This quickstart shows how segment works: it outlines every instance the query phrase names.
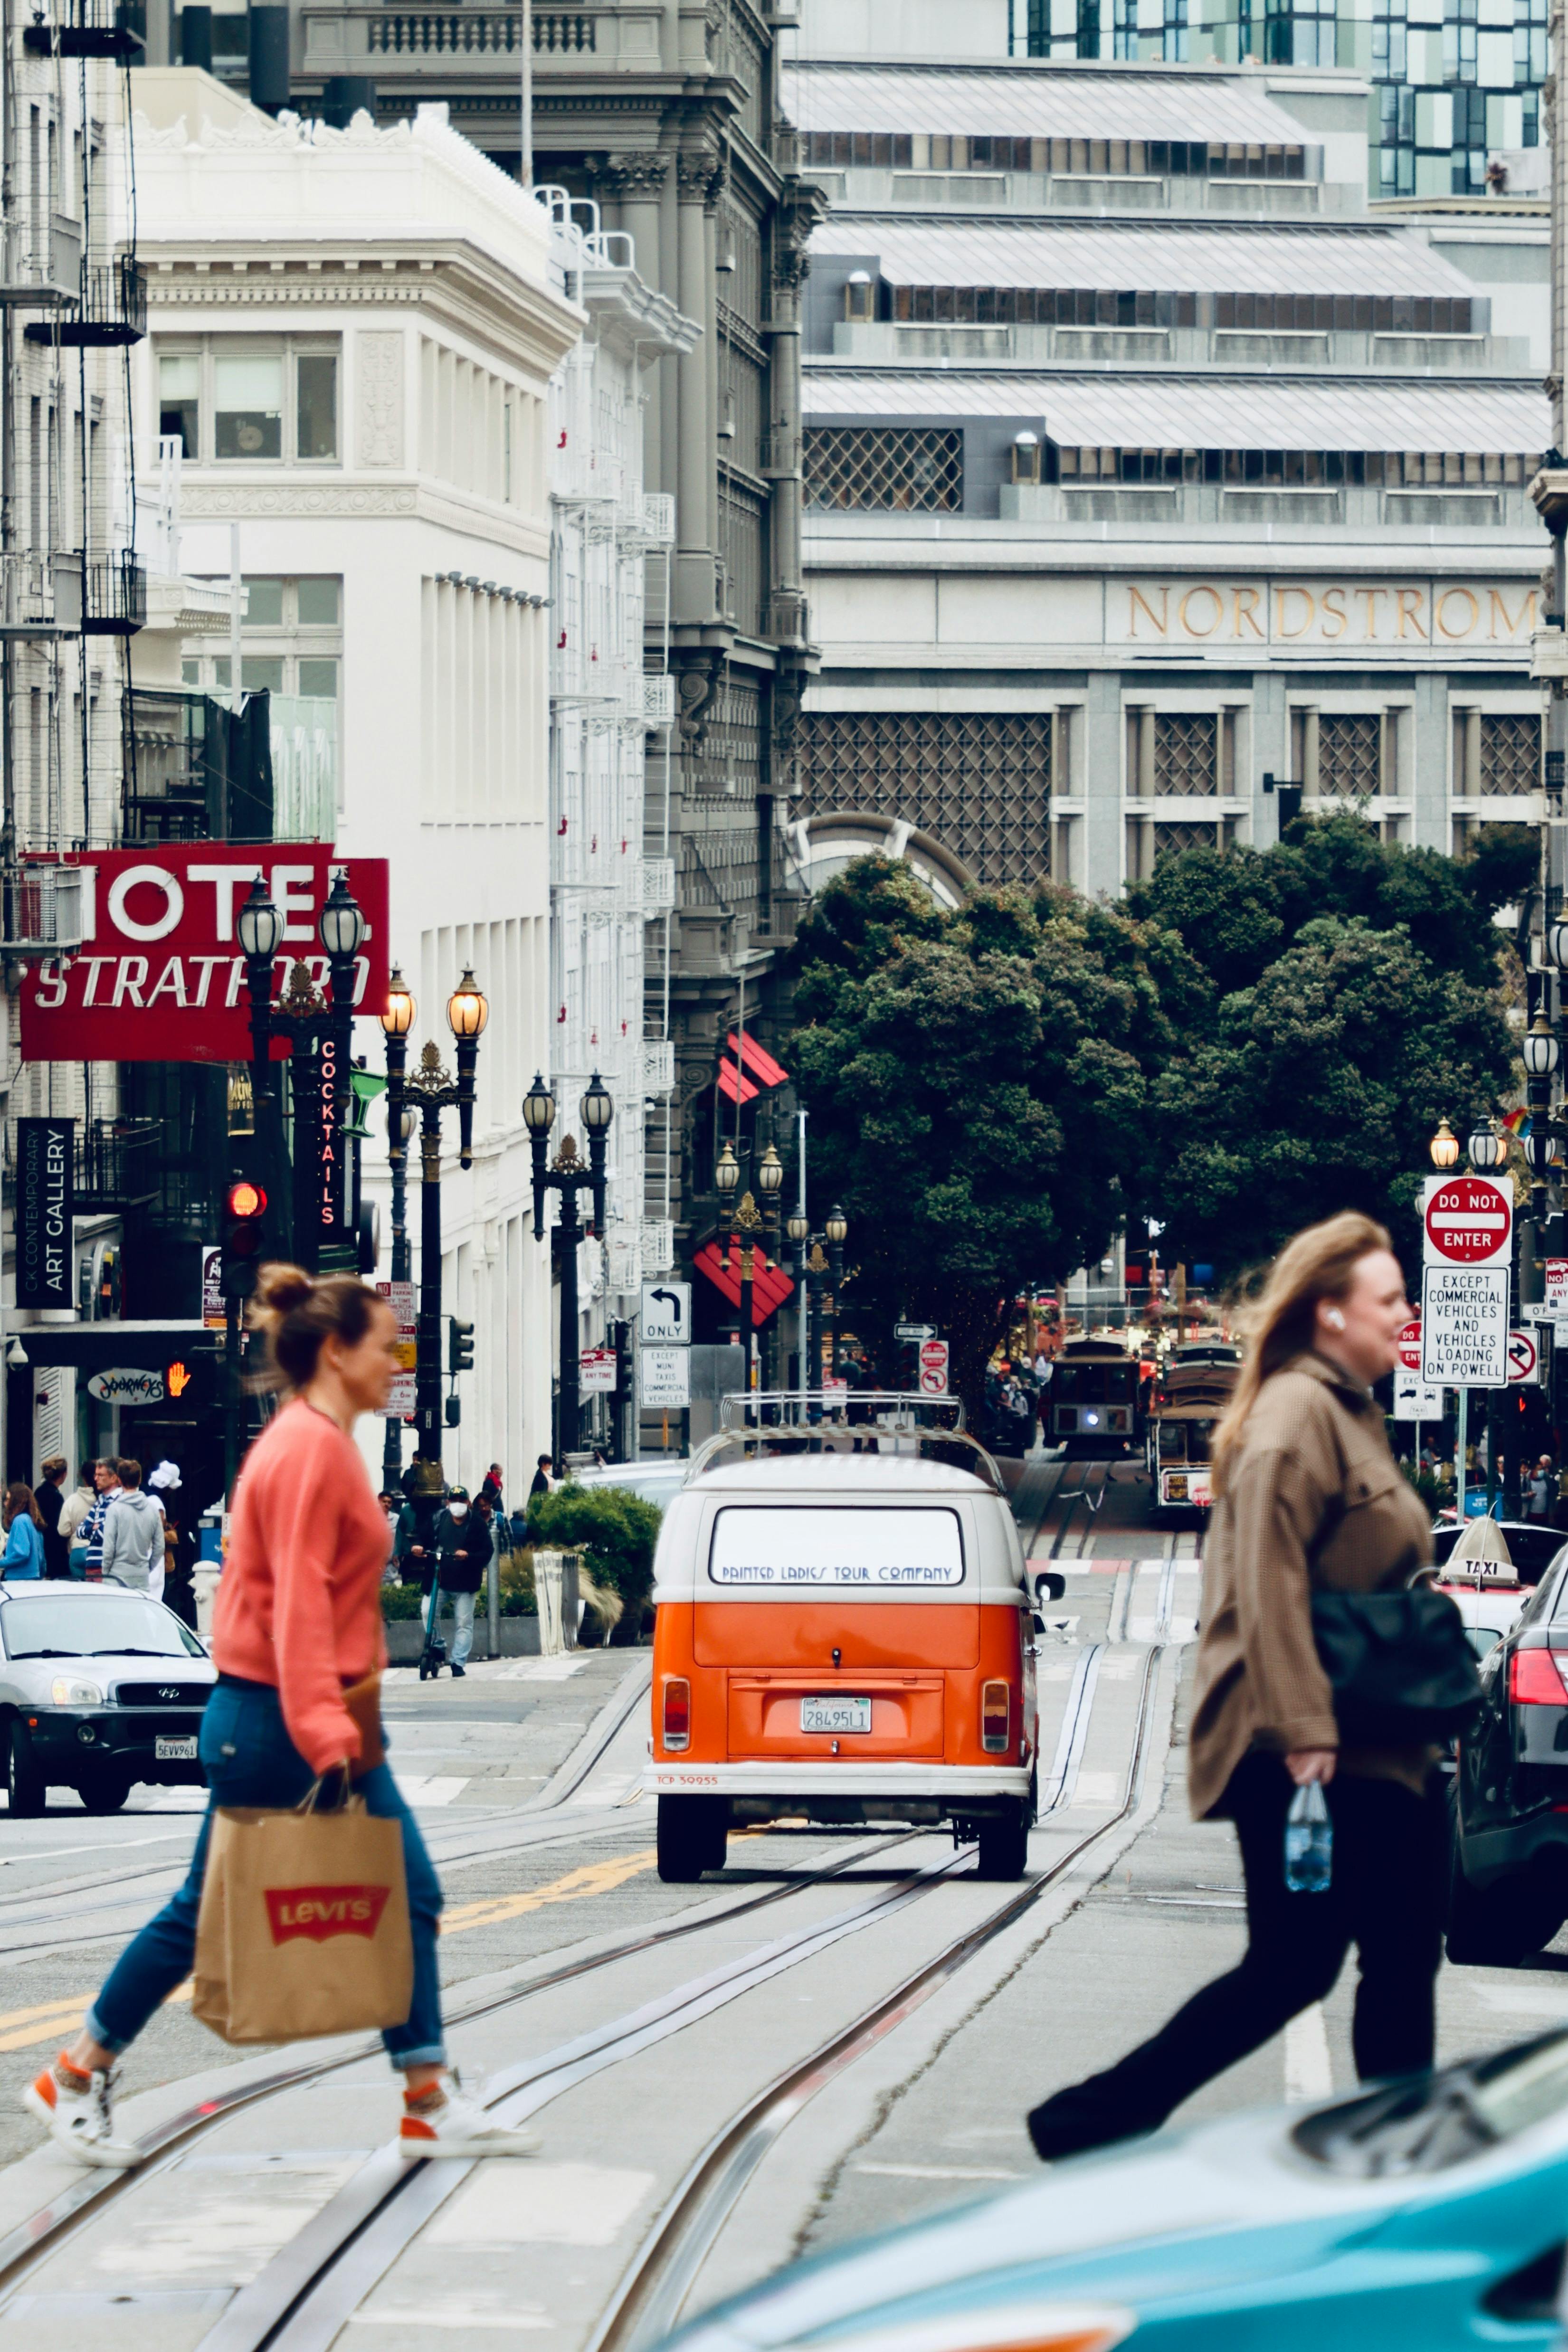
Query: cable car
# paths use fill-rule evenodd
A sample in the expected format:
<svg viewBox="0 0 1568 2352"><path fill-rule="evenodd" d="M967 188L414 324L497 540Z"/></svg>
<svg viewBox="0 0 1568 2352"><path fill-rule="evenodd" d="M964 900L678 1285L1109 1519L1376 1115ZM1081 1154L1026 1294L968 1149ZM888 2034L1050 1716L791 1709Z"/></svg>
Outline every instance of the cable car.
<svg viewBox="0 0 1568 2352"><path fill-rule="evenodd" d="M1113 1458L1132 1452L1140 1425L1140 1368L1138 1360L1115 1341L1082 1339L1068 1342L1058 1358L1047 1392L1051 1444L1065 1446L1068 1458Z"/></svg>
<svg viewBox="0 0 1568 2352"><path fill-rule="evenodd" d="M762 1425L723 1429L699 1450L664 1515L656 1560L651 1758L644 1785L657 1797L658 1874L679 1884L722 1866L731 1825L801 1815L819 1823L941 1823L978 1844L981 1876L1011 1880L1023 1874L1035 1805L1037 1729L1030 1609L1019 1538L996 1463L962 1430L962 1407L953 1398L935 1401L958 1426L921 1426L923 1400L858 1391L856 1425L804 1418L832 1404L795 1396L725 1401L760 1416ZM793 1423L771 1417L794 1408L804 1417Z"/></svg>
<svg viewBox="0 0 1568 2352"><path fill-rule="evenodd" d="M1222 1356L1217 1349L1180 1350L1167 1368L1147 1423L1145 1446L1153 1511L1206 1511L1211 1506L1210 1444L1213 1429L1225 1409L1239 1371L1239 1350Z"/></svg>

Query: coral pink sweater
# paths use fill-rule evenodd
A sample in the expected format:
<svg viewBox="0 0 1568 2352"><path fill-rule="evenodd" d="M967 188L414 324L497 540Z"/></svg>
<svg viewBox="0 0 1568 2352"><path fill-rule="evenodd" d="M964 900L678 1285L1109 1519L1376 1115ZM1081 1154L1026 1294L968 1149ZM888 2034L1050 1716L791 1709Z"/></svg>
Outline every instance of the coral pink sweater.
<svg viewBox="0 0 1568 2352"><path fill-rule="evenodd" d="M387 1549L386 1524L358 1447L328 1416L298 1398L283 1408L252 1448L237 1485L227 1554L215 1607L212 1654L219 1671L278 1688L286 1727L296 1747L318 1772L360 1753L360 1735L341 1696L344 1686L386 1663L379 1593Z"/></svg>

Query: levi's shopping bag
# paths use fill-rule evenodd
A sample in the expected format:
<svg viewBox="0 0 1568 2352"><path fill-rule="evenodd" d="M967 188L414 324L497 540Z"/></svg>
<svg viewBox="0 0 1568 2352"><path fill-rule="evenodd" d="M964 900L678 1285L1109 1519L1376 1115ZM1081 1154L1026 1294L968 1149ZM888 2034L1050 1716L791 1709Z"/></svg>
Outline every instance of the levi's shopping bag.
<svg viewBox="0 0 1568 2352"><path fill-rule="evenodd" d="M276 2042L404 2023L412 2006L413 1958L401 1831L397 1821L372 1817L361 1798L352 1798L333 1811L219 1809L215 1815L198 1922L193 2012L229 2043Z"/></svg>

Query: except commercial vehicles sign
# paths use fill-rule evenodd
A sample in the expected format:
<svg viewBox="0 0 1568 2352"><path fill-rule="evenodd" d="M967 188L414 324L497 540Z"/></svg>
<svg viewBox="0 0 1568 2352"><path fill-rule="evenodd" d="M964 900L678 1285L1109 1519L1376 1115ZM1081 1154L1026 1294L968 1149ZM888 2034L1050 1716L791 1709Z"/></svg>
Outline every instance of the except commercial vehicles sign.
<svg viewBox="0 0 1568 2352"><path fill-rule="evenodd" d="M379 1012L387 987L387 860L377 858L342 859L326 844L268 845L263 848L202 843L143 845L136 849L85 854L73 860L85 873L83 943L78 953L42 961L21 982L21 1051L26 1059L245 1062L250 1055L248 998L235 920L256 876L262 875L285 927L274 964L274 995L281 993L293 962L302 960L318 987L326 988L330 971L315 927L335 872L343 870L367 925L356 968L355 1004ZM274 1058L287 1056L288 1041L273 1043Z"/></svg>
<svg viewBox="0 0 1568 2352"><path fill-rule="evenodd" d="M1427 1386L1501 1388L1508 1381L1510 1280L1508 1268L1428 1265L1424 1273L1421 1378Z"/></svg>
<svg viewBox="0 0 1568 2352"><path fill-rule="evenodd" d="M75 1120L37 1117L18 1118L15 1213L16 1233L16 1302L18 1307L75 1309L73 1249Z"/></svg>
<svg viewBox="0 0 1568 2352"><path fill-rule="evenodd" d="M689 1404L690 1351L687 1346L641 1348L638 1355L640 1403L648 1410L683 1410Z"/></svg>
<svg viewBox="0 0 1568 2352"><path fill-rule="evenodd" d="M1470 1266L1506 1265L1510 1252L1512 1215L1511 1189L1488 1177L1463 1174L1428 1181L1425 1211L1425 1261L1428 1266L1442 1265Z"/></svg>

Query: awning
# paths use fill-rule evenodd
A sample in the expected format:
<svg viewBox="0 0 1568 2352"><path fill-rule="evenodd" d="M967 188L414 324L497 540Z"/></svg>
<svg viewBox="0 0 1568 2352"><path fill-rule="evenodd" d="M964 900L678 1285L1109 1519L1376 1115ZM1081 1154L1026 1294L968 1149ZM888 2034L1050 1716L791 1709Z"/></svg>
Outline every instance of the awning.
<svg viewBox="0 0 1568 2352"><path fill-rule="evenodd" d="M731 1031L727 1039L728 1050L736 1054L743 1067L764 1087L772 1087L786 1082L788 1072L770 1055L750 1034L742 1038Z"/></svg>
<svg viewBox="0 0 1568 2352"><path fill-rule="evenodd" d="M792 1294L795 1286L791 1277L780 1268L767 1268L761 1249L756 1250L752 1287L752 1326L758 1328ZM740 1249L735 1245L731 1248L729 1271L722 1269L721 1244L710 1241L696 1254L693 1264L719 1290L729 1304L738 1309L741 1303Z"/></svg>
<svg viewBox="0 0 1568 2352"><path fill-rule="evenodd" d="M721 1058L716 1084L719 1091L730 1100L743 1104L755 1098L760 1089L733 1062Z"/></svg>

